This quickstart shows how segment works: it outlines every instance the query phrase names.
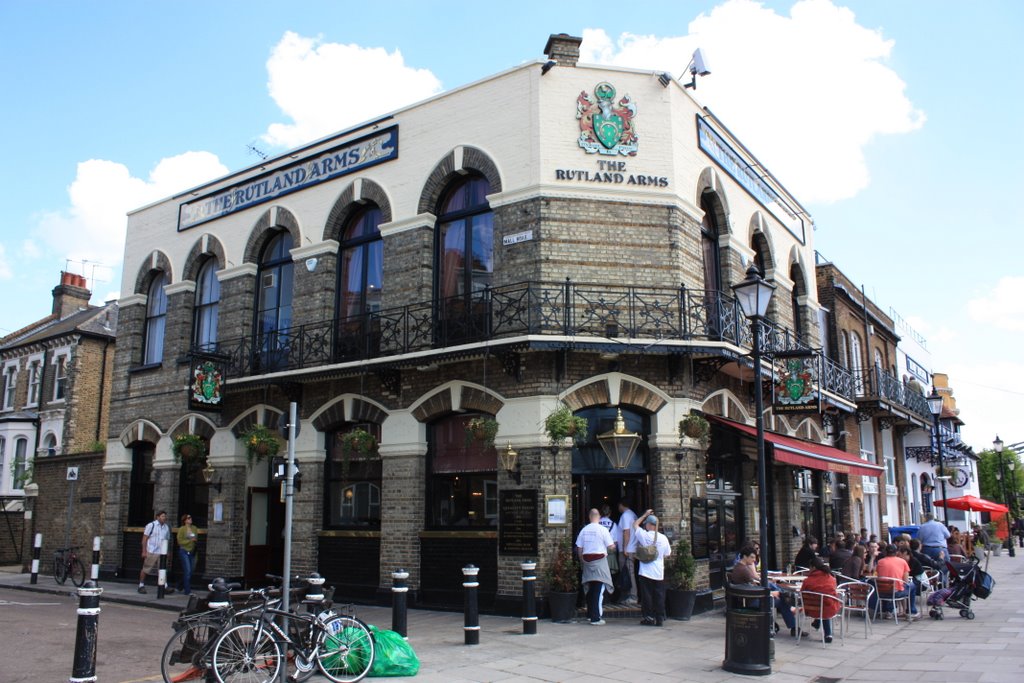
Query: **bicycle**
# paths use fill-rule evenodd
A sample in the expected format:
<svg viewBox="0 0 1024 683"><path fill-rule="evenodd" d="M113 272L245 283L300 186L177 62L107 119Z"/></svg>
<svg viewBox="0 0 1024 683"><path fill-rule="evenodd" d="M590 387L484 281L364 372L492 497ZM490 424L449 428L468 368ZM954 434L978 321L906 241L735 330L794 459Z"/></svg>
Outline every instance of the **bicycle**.
<svg viewBox="0 0 1024 683"><path fill-rule="evenodd" d="M72 546L65 548L60 548L54 552L53 567L53 575L58 585L64 585L69 575L75 587L81 587L86 579L86 571L84 565L75 552L80 546Z"/></svg>
<svg viewBox="0 0 1024 683"><path fill-rule="evenodd" d="M250 594L262 598L259 616L253 623L238 624L227 629L219 637L213 648L212 657L213 671L219 683L271 683L278 678L282 666L287 666L287 653L293 651L296 670L292 680L303 681L317 669L334 683L355 683L367 675L372 667L374 658L373 638L367 626L352 615L337 615L330 611L314 614L288 612L271 607L268 589L253 589ZM275 622L278 617L286 623L287 631Z"/></svg>

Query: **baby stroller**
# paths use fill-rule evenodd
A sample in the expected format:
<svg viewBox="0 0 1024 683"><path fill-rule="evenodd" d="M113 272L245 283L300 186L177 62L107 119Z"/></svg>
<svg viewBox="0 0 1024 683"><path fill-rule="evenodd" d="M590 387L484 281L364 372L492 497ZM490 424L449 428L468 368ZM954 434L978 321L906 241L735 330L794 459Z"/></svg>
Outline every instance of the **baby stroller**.
<svg viewBox="0 0 1024 683"><path fill-rule="evenodd" d="M960 616L969 620L975 619L975 615L970 605L972 598L987 599L996 585L994 579L979 567L979 560L972 556L967 563L947 562L950 581L949 585L932 593L928 598L929 617L939 620L944 619L943 608L947 606L959 610Z"/></svg>

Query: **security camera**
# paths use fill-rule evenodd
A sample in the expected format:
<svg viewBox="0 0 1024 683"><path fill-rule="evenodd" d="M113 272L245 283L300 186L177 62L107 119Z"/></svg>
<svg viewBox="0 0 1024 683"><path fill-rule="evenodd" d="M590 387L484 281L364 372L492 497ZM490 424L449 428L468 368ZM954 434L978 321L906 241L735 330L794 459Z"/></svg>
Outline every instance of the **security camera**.
<svg viewBox="0 0 1024 683"><path fill-rule="evenodd" d="M708 63L701 49L697 48L693 54L689 73L701 76L705 76L711 73Z"/></svg>

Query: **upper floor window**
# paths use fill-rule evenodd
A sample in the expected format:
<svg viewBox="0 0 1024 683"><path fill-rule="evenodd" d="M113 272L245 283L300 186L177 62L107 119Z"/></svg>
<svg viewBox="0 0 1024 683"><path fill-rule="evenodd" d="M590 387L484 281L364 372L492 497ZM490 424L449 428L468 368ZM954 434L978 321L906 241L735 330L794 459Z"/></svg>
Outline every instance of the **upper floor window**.
<svg viewBox="0 0 1024 683"><path fill-rule="evenodd" d="M0 491L4 490L3 489L4 474L7 470L6 453L6 438L0 435Z"/></svg>
<svg viewBox="0 0 1024 683"><path fill-rule="evenodd" d="M27 455L28 441L24 437L20 437L15 440L14 458L12 469L12 474L13 488L20 490L31 480L31 473L28 467Z"/></svg>
<svg viewBox="0 0 1024 683"><path fill-rule="evenodd" d="M383 243L379 231L381 212L377 207L371 206L355 214L344 230L340 252L338 318L360 317L364 313L380 311L382 303L383 273Z"/></svg>
<svg viewBox="0 0 1024 683"><path fill-rule="evenodd" d="M44 439L43 446L46 456L55 456L57 453L57 440L54 434L50 433Z"/></svg>
<svg viewBox="0 0 1024 683"><path fill-rule="evenodd" d="M719 245L719 238L721 231L715 216L715 207L712 193L706 192L701 195L700 207L704 212L701 233L702 256L705 285L705 290L715 292L719 291L722 287L721 274L721 265ZM759 263L759 268L764 267Z"/></svg>
<svg viewBox="0 0 1024 683"><path fill-rule="evenodd" d="M442 302L452 299L464 299L490 286L493 270L493 214L486 199L491 187L487 180L479 176L469 176L458 181L448 189L441 204L438 222L437 242L438 278L437 291Z"/></svg>
<svg viewBox="0 0 1024 683"><path fill-rule="evenodd" d="M264 344L273 348L286 345L279 335L292 325L293 262L290 252L293 245L291 234L283 230L269 241L260 259L257 285L258 289L257 304L256 331Z"/></svg>
<svg viewBox="0 0 1024 683"><path fill-rule="evenodd" d="M864 385L863 367L864 360L860 337L855 331L850 333L850 337L848 366L854 377L855 389L858 396L862 396L865 390Z"/></svg>
<svg viewBox="0 0 1024 683"><path fill-rule="evenodd" d="M201 350L215 350L217 339L219 298L220 300L220 285L216 274L217 268L216 258L208 258L200 269L197 279L197 286L195 294L194 320L193 329L194 333L193 342L194 347Z"/></svg>
<svg viewBox="0 0 1024 683"><path fill-rule="evenodd" d="M802 338L803 332L803 317L801 305L799 300L801 296L805 296L805 285L802 271L798 264L791 265L790 277L793 282L793 287L791 293L791 307L793 323L793 329L797 339Z"/></svg>
<svg viewBox="0 0 1024 683"><path fill-rule="evenodd" d="M53 360L54 368L54 390L53 401L59 401L65 399L67 380L67 372L68 356L62 353L55 356Z"/></svg>
<svg viewBox="0 0 1024 683"><path fill-rule="evenodd" d="M30 361L28 367L28 386L26 406L37 406L39 403L42 378L42 358L35 358Z"/></svg>
<svg viewBox="0 0 1024 683"><path fill-rule="evenodd" d="M18 368L16 364L8 365L4 368L4 384L3 407L6 410L13 409L16 395L17 379Z"/></svg>
<svg viewBox="0 0 1024 683"><path fill-rule="evenodd" d="M156 364L162 361L167 308L167 299L164 289L166 282L166 275L161 273L154 277L148 291L143 360L144 365Z"/></svg>

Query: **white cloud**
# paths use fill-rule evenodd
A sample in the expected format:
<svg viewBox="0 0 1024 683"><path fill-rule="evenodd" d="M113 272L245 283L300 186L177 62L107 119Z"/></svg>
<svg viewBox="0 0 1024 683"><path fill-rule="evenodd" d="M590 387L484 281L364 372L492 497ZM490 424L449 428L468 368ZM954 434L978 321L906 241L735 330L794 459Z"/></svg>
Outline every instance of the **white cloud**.
<svg viewBox="0 0 1024 683"><path fill-rule="evenodd" d="M973 321L990 324L999 330L1008 331L1024 331L1024 277L1018 276L1008 276L1000 279L991 292L983 296L970 300L967 305L969 316Z"/></svg>
<svg viewBox="0 0 1024 683"><path fill-rule="evenodd" d="M0 280L12 279L13 274L8 261L5 248L3 244L0 244Z"/></svg>
<svg viewBox="0 0 1024 683"><path fill-rule="evenodd" d="M858 25L853 12L824 0L799 0L785 17L750 0L730 0L690 22L688 35L659 37L624 33L615 42L601 29L584 29L581 61L663 70L669 68L677 77L686 67L695 48L700 47L708 59L711 75L698 80L697 98L719 116L802 203L827 202L853 197L870 183L863 153L864 147L879 135L908 133L923 126L926 116L907 99L904 82L886 63L895 43L877 31Z"/></svg>
<svg viewBox="0 0 1024 683"><path fill-rule="evenodd" d="M269 94L292 123L272 123L262 138L272 145L292 147L332 133L440 92L442 84L430 71L407 66L400 51L388 52L382 48L370 48L352 44L324 43L321 38L304 37L289 31L275 47L267 63Z"/></svg>
<svg viewBox="0 0 1024 683"><path fill-rule="evenodd" d="M41 242L61 257L79 261L86 260L113 266L119 263L123 255L127 211L226 173L226 169L213 154L206 152L187 152L160 161L145 179L133 177L125 165L112 161L95 159L78 163L75 179L68 188L70 206L60 211L43 214L33 231L33 244Z"/></svg>
<svg viewBox="0 0 1024 683"><path fill-rule="evenodd" d="M31 239L26 239L22 241L20 252L22 256L28 259L37 259L42 253L37 243Z"/></svg>

